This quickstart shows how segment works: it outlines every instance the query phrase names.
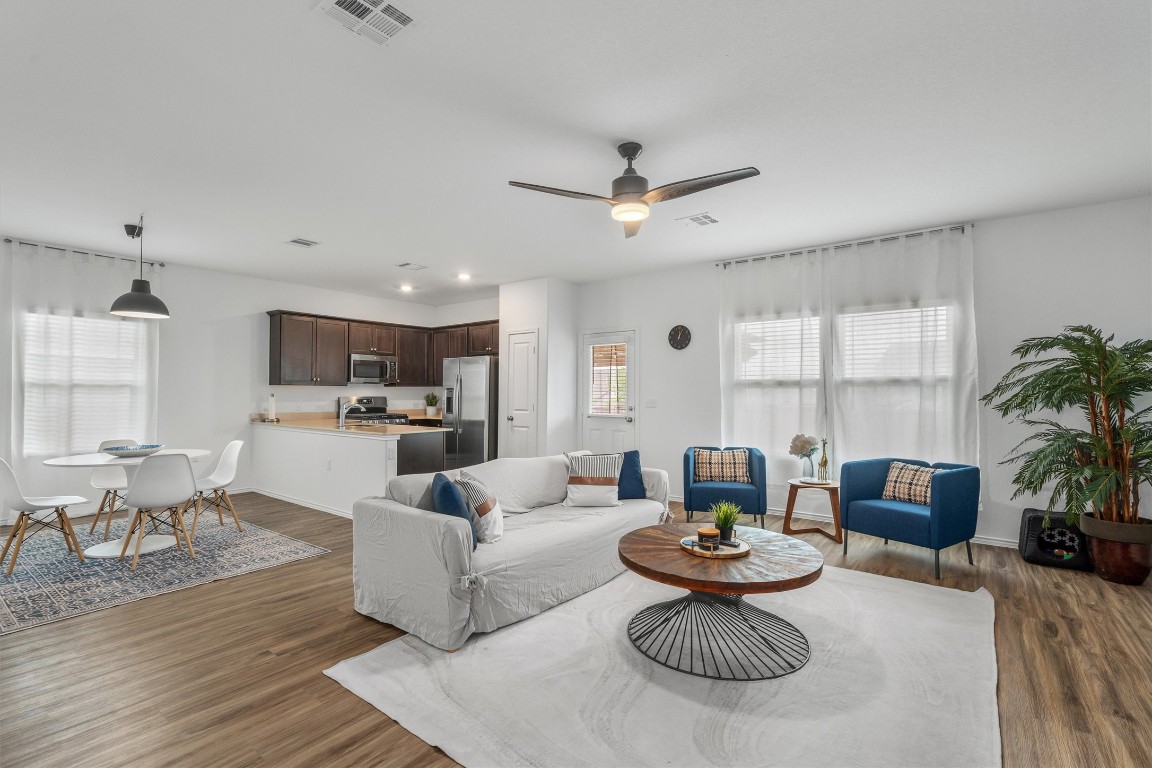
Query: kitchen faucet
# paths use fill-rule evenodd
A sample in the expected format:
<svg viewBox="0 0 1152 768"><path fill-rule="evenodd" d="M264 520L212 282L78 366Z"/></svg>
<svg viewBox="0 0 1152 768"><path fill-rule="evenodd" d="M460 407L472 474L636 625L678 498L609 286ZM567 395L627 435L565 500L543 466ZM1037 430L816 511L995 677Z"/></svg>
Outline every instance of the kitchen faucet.
<svg viewBox="0 0 1152 768"><path fill-rule="evenodd" d="M355 402L349 402L342 404L339 415L338 429L346 429L345 419L346 421L346 414L353 408L359 408L361 412L367 412L367 409L363 406Z"/></svg>

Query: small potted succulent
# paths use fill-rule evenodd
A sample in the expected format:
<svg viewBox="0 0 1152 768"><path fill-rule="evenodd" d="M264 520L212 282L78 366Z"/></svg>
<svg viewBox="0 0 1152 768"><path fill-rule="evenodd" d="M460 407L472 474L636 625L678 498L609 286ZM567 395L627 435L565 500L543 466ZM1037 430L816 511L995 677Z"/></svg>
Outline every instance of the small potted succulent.
<svg viewBox="0 0 1152 768"><path fill-rule="evenodd" d="M742 515L742 508L734 502L722 500L712 504L709 509L716 527L720 532L720 540L724 542L732 541L734 527Z"/></svg>
<svg viewBox="0 0 1152 768"><path fill-rule="evenodd" d="M426 415L430 417L436 416L438 411L439 396L433 392L429 392L423 397L426 405Z"/></svg>

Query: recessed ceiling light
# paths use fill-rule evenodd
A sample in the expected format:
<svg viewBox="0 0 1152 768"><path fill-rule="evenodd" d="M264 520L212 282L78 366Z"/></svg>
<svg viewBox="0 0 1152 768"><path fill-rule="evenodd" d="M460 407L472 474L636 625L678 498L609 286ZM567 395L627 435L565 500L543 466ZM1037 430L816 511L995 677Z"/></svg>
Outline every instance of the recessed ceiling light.
<svg viewBox="0 0 1152 768"><path fill-rule="evenodd" d="M406 284L400 286L400 290L403 292L411 292L414 288L410 285Z"/></svg>
<svg viewBox="0 0 1152 768"><path fill-rule="evenodd" d="M459 280L466 281L471 279L471 275L467 273L459 273L457 276Z"/></svg>

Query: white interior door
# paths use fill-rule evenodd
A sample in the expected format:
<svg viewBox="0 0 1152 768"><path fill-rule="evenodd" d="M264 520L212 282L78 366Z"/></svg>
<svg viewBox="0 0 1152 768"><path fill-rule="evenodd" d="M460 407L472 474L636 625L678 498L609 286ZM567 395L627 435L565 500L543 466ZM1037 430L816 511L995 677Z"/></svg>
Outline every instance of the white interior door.
<svg viewBox="0 0 1152 768"><path fill-rule="evenodd" d="M612 453L635 449L636 445L636 353L635 334L632 330L618 332L585 334L583 338L581 363L582 447L595 453Z"/></svg>
<svg viewBox="0 0 1152 768"><path fill-rule="evenodd" d="M508 336L508 375L506 421L508 428L500 449L500 455L510 457L535 457L538 453L538 428L537 387L538 374L537 331L512 332Z"/></svg>

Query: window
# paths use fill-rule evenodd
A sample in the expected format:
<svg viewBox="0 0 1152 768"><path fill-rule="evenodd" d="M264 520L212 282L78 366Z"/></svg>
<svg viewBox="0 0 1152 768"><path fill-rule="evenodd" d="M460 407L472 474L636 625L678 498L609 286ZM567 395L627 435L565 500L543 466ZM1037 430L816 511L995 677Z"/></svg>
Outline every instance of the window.
<svg viewBox="0 0 1152 768"><path fill-rule="evenodd" d="M735 336L737 369L736 382L815 381L820 377L820 323L818 317L766 320L737 324Z"/></svg>
<svg viewBox="0 0 1152 768"><path fill-rule="evenodd" d="M599 416L607 416L626 415L627 399L627 352L628 346L625 342L613 344L594 344L590 346L591 354L589 401L589 414Z"/></svg>
<svg viewBox="0 0 1152 768"><path fill-rule="evenodd" d="M839 315L837 322L842 360L839 366L842 379L858 381L921 381L927 378L950 377L952 366L952 350L948 324L949 314L947 306L934 307L855 312Z"/></svg>
<svg viewBox="0 0 1152 768"><path fill-rule="evenodd" d="M23 418L23 456L34 456L95 451L101 440L113 438L149 439L154 406L155 372L153 353L154 332L146 321L128 321L110 318L28 313L23 316L22 343L24 401Z"/></svg>

